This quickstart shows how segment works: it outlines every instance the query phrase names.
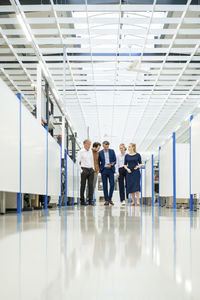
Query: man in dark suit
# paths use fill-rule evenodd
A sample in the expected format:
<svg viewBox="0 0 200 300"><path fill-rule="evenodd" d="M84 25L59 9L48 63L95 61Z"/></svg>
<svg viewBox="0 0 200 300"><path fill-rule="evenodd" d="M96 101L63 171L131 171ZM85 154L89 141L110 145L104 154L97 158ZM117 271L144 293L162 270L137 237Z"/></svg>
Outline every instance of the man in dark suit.
<svg viewBox="0 0 200 300"><path fill-rule="evenodd" d="M114 189L114 177L116 160L116 156L114 150L110 149L109 148L109 143L108 141L104 141L103 144L103 150L100 151L98 160L99 162L99 166L102 178L104 195L105 202L104 205L110 205L108 204L114 205L113 200L112 202L112 197ZM108 192L108 181L109 179L110 189L108 194Z"/></svg>

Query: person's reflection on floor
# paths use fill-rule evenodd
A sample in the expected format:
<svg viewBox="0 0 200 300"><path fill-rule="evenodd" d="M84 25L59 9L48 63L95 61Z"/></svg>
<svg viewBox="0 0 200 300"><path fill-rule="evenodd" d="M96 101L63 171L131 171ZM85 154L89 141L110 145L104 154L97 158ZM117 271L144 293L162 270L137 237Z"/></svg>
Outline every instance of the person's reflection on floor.
<svg viewBox="0 0 200 300"><path fill-rule="evenodd" d="M127 260L125 252L125 248L127 240L127 221L128 213L126 207L122 207L121 205L120 210L119 220L118 227L119 225L118 230L119 234L118 241L118 255L120 255L120 263L122 267L126 265L127 264ZM120 250L120 254L119 252Z"/></svg>
<svg viewBox="0 0 200 300"><path fill-rule="evenodd" d="M80 241L79 258L80 262L83 267L80 271L85 274L83 275L88 277L93 267L93 255L95 244L95 238L98 233L97 229L97 225L96 218L98 218L95 211L97 207L83 207L80 211L80 238L79 236ZM82 257L86 257L86 258L83 262Z"/></svg>
<svg viewBox="0 0 200 300"><path fill-rule="evenodd" d="M126 221L127 220L126 227L127 225L125 244L125 249L126 263L127 263L132 266L136 266L141 256L141 252L142 248L141 243L141 236L140 232L141 228L140 222L140 218L135 217L135 220L134 225L131 219L133 218L128 216L127 217Z"/></svg>
<svg viewBox="0 0 200 300"><path fill-rule="evenodd" d="M94 207L83 207L80 211L80 232L83 233L84 233L84 237L86 232L88 235L92 233L92 234L96 231L95 216L93 211L91 210L93 209L97 209Z"/></svg>
<svg viewBox="0 0 200 300"><path fill-rule="evenodd" d="M93 257L93 263L98 266L103 265L105 269L109 268L109 264L110 265L114 262L116 255L116 239L115 230L116 228L115 219L112 215L112 210L110 207L106 207L102 220L102 228L99 233L96 230L95 239Z"/></svg>
<svg viewBox="0 0 200 300"><path fill-rule="evenodd" d="M127 213L126 211L126 207L121 206L120 209L119 224L119 235L122 237L124 237L124 233L126 232L126 217Z"/></svg>

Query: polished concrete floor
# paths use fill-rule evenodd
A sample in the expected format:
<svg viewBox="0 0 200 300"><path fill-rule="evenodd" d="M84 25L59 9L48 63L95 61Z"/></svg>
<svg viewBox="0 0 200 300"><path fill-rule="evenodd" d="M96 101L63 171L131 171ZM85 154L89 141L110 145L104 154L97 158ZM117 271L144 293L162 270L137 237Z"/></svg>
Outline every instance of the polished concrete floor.
<svg viewBox="0 0 200 300"><path fill-rule="evenodd" d="M175 213L173 210L147 207L120 207L119 203L112 207L105 207L100 203L95 207L70 207L60 210L49 210L45 216L44 211L26 212L20 217L13 214L0 216L0 295L2 300L37 300L41 299L50 300L79 299L86 300L116 300L121 299L125 300L134 299L138 300L191 299L200 299L200 217L199 211L192 214L188 211L180 210Z"/></svg>

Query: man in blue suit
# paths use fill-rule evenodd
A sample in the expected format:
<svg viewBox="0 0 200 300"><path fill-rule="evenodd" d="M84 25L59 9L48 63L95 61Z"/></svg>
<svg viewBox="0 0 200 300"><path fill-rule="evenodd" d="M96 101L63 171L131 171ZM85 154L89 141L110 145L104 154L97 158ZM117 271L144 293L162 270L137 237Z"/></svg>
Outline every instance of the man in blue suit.
<svg viewBox="0 0 200 300"><path fill-rule="evenodd" d="M105 201L104 205L110 205L108 204L114 205L113 200L112 202L112 197L114 189L114 177L116 160L116 156L114 150L110 149L109 148L109 143L108 141L104 141L103 143L103 147L104 149L99 152L99 159L98 157L100 171L101 173L103 185L104 197ZM108 190L108 181L109 179L110 189L108 193Z"/></svg>

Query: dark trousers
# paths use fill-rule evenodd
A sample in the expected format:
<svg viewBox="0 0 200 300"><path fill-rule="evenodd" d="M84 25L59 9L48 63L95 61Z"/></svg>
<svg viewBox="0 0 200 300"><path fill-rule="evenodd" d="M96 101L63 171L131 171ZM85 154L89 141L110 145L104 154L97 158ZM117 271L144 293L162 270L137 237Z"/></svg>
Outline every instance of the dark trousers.
<svg viewBox="0 0 200 300"><path fill-rule="evenodd" d="M93 201L93 188L94 174L94 170L92 169L86 168L82 168L81 178L81 182L80 193L81 202L85 202L85 198L84 196L86 185L87 180L88 182L88 191L89 201Z"/></svg>
<svg viewBox="0 0 200 300"><path fill-rule="evenodd" d="M124 167L120 168L119 169L119 179L118 177L119 188L120 200L121 202L126 199L125 198L126 182L126 169L125 171Z"/></svg>
<svg viewBox="0 0 200 300"><path fill-rule="evenodd" d="M112 170L113 169L103 169L102 174L101 172L103 186L104 196L105 201L111 201L114 189L114 174ZM110 188L108 193L108 191L108 181L109 179Z"/></svg>

